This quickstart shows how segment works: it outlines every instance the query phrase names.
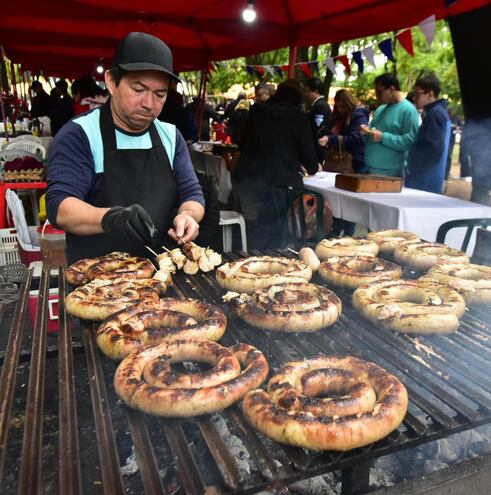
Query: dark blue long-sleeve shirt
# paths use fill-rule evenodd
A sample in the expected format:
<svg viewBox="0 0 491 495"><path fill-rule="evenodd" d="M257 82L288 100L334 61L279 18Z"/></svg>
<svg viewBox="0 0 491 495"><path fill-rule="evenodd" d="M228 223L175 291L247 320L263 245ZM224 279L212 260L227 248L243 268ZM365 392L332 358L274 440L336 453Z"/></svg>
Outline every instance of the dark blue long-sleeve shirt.
<svg viewBox="0 0 491 495"><path fill-rule="evenodd" d="M50 146L48 168L48 187L46 199L48 217L51 223L55 225L59 206L66 197L73 197L85 201L94 195L97 189L101 184L100 175L103 171L103 145L98 125L99 117L98 108L67 123L58 133ZM186 201L192 200L204 205L204 197L192 165L187 146L180 132L168 124L155 121L157 130L169 157L178 189L178 207ZM116 140L118 149L146 149L151 147L151 139L148 131L137 134L129 134L117 128L116 133Z"/></svg>
<svg viewBox="0 0 491 495"><path fill-rule="evenodd" d="M408 157L405 179L405 186L412 188L441 194L445 175L450 135L451 120L446 107L446 100L441 99L427 105L424 109L423 119Z"/></svg>

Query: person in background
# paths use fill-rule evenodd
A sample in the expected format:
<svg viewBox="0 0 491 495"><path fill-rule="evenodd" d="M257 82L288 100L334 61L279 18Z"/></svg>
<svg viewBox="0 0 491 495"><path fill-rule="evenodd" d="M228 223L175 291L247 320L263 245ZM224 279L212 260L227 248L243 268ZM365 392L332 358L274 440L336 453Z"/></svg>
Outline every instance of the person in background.
<svg viewBox="0 0 491 495"><path fill-rule="evenodd" d="M417 133L415 140L409 153L405 177L405 185L411 188L441 194L445 177L451 130L451 123L446 101L439 98L440 90L439 80L433 74L419 78L416 82L414 89L416 108L423 111L422 124Z"/></svg>
<svg viewBox="0 0 491 495"><path fill-rule="evenodd" d="M244 131L246 125L250 107L249 101L245 99L239 102L229 119L228 126L228 133L231 139L233 144L239 144Z"/></svg>
<svg viewBox="0 0 491 495"><path fill-rule="evenodd" d="M271 96L269 87L266 83L262 82L258 83L255 87L255 102L258 103L265 103L270 97Z"/></svg>
<svg viewBox="0 0 491 495"><path fill-rule="evenodd" d="M199 135L200 125L200 116L202 121L201 126L201 131L200 140L205 141L210 141L210 120L218 120L219 117L211 105L205 100L201 112L201 107L199 99L197 96L193 97L191 102L187 105L186 109L192 114L195 127Z"/></svg>
<svg viewBox="0 0 491 495"><path fill-rule="evenodd" d="M326 99L323 94L324 88L322 82L317 78L313 78L306 82L306 97L310 107L308 114L312 135L319 163L323 162L325 154L325 148L318 144L318 139L328 134L327 133L332 120L332 111Z"/></svg>
<svg viewBox="0 0 491 495"><path fill-rule="evenodd" d="M375 92L378 100L381 104L374 113L370 126L361 126L361 131L365 136L365 161L367 169L367 173L398 177L403 177L404 170L408 153L415 139L420 123L420 118L418 112L414 106L401 95L400 84L396 76L387 73L375 77Z"/></svg>
<svg viewBox="0 0 491 495"><path fill-rule="evenodd" d="M237 98L230 102L226 107L224 114L224 119L229 119L239 102L247 98L246 94L244 91L240 91L237 96Z"/></svg>
<svg viewBox="0 0 491 495"><path fill-rule="evenodd" d="M261 249L281 245L282 224L276 207L274 186L286 186L303 187L301 165L311 174L318 172L318 163L306 116L302 110L302 98L300 85L294 80L286 80L279 85L276 94L265 103L252 105L242 139L239 146L240 155L232 174L233 193L239 208L246 220L248 244L253 248Z"/></svg>
<svg viewBox="0 0 491 495"><path fill-rule="evenodd" d="M55 86L57 98L55 105L49 116L51 120L51 130L52 136L55 136L60 129L71 119L74 117L73 99L68 95L68 85L65 79L61 79L56 82Z"/></svg>
<svg viewBox="0 0 491 495"><path fill-rule="evenodd" d="M357 101L353 94L347 89L342 89L337 91L334 99L334 105L332 123L329 127L328 135L319 138L319 144L327 149L339 149L339 141L341 136L345 149L352 155L352 168L355 173L365 173L365 164L364 155L365 143L360 131L362 125L368 124L369 114L368 110L361 106L357 105ZM343 220L338 218L334 218L332 233L335 236L339 236L343 230L345 235L349 236L353 235L355 230L355 223Z"/></svg>
<svg viewBox="0 0 491 495"><path fill-rule="evenodd" d="M105 92L95 81L91 76L87 74L72 82L71 92L74 103L74 110L76 116L91 109L96 108L104 104L108 98Z"/></svg>
<svg viewBox="0 0 491 495"><path fill-rule="evenodd" d="M146 33L131 32L118 44L113 59L113 66L105 72L105 84L111 96L106 104L70 121L59 131L50 148L48 168L47 210L50 222L66 231L68 263L121 250L139 256L148 256L145 244L159 250L164 243L172 247L196 239L204 212L204 198L191 162L187 146L181 134L173 125L161 122L157 118L164 105L170 80L178 80L172 69L172 51L162 40Z"/></svg>
<svg viewBox="0 0 491 495"><path fill-rule="evenodd" d="M186 141L197 141L197 134L194 122L192 116L187 108L184 107L182 94L175 89L169 89L166 101L158 118L161 121L170 123L176 126L176 127L181 133Z"/></svg>
<svg viewBox="0 0 491 495"><path fill-rule="evenodd" d="M35 95L31 101L31 109L30 113L32 118L37 118L43 116L48 116L54 108L54 102L50 95L45 91L40 81L33 81L30 89Z"/></svg>

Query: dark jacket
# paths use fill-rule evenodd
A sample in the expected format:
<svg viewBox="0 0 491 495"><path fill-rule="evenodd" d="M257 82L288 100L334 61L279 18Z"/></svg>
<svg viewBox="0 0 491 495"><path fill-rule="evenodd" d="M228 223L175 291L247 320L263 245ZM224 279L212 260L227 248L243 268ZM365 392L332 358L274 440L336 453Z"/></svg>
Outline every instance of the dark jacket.
<svg viewBox="0 0 491 495"><path fill-rule="evenodd" d="M201 136L201 140L206 141L210 140L210 119L217 120L218 116L210 104L205 102L202 112ZM199 133L200 123L200 109L199 100L194 100L185 107L191 112L195 126Z"/></svg>
<svg viewBox="0 0 491 495"><path fill-rule="evenodd" d="M236 180L253 178L271 185L289 185L302 187L302 179L300 173L300 165L304 166L310 174L314 174L317 170L318 164L308 124L307 116L302 112L301 108L279 103L268 103L262 104L257 103L251 107L246 127L240 145L240 157L233 174Z"/></svg>
<svg viewBox="0 0 491 495"><path fill-rule="evenodd" d="M353 170L357 173L365 173L365 162L364 157L365 143L360 131L360 126L368 124L369 116L368 110L362 107L356 107L350 117L349 123L341 128L339 134L343 139L343 143L347 151L351 154L353 163ZM329 125L328 140L328 147L331 148L338 149L339 145L339 136L331 133L333 125Z"/></svg>
<svg viewBox="0 0 491 495"><path fill-rule="evenodd" d="M312 105L309 111L308 116L313 140L319 163L321 163L324 158L325 148L319 145L317 141L321 137L326 135L330 126L332 117L332 112L328 103L324 97L321 97Z"/></svg>
<svg viewBox="0 0 491 495"><path fill-rule="evenodd" d="M31 117L34 118L42 116L48 116L52 111L54 107L55 102L50 95L43 90L42 92L32 98L31 111Z"/></svg>
<svg viewBox="0 0 491 495"><path fill-rule="evenodd" d="M405 186L412 188L441 194L445 175L450 135L451 121L447 109L446 100L440 99L426 106L424 110L422 122L408 156L405 178Z"/></svg>

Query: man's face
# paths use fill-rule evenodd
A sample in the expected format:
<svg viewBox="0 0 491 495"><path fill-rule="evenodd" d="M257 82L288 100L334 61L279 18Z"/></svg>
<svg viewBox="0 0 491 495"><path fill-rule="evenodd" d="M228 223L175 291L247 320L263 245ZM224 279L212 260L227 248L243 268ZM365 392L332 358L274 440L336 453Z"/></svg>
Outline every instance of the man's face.
<svg viewBox="0 0 491 495"><path fill-rule="evenodd" d="M169 84L169 76L160 71L130 71L123 77L118 86L115 85L114 81L108 71L106 71L105 79L107 88L111 96L111 106L116 124L126 130L133 132L139 132L147 129L160 113L165 102L167 95Z"/></svg>
<svg viewBox="0 0 491 495"><path fill-rule="evenodd" d="M389 103L391 100L392 95L394 91L393 85L392 87L386 88L379 83L375 83L375 91L378 101L383 104Z"/></svg>
<svg viewBox="0 0 491 495"><path fill-rule="evenodd" d="M268 90L264 89L260 89L255 92L255 99L257 102L261 102L263 103L267 101L269 99L270 95Z"/></svg>
<svg viewBox="0 0 491 495"><path fill-rule="evenodd" d="M312 103L317 99L319 95L318 93L311 90L310 88L306 87L305 92L306 98L308 102L308 103Z"/></svg>
<svg viewBox="0 0 491 495"><path fill-rule="evenodd" d="M416 108L420 110L433 101L435 101L432 91L426 91L422 88L416 85L414 88L415 104Z"/></svg>

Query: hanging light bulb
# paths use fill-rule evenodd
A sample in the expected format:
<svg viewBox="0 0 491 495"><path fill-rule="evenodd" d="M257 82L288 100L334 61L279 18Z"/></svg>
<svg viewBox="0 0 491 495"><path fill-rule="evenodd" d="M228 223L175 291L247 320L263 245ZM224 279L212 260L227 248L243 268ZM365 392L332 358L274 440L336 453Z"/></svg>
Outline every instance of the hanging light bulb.
<svg viewBox="0 0 491 495"><path fill-rule="evenodd" d="M248 4L246 8L242 11L242 17L245 22L250 23L254 22L256 18L256 14L254 6L254 0L248 0Z"/></svg>
<svg viewBox="0 0 491 495"><path fill-rule="evenodd" d="M104 67L102 65L98 65L96 68L97 73L102 74L104 71Z"/></svg>

